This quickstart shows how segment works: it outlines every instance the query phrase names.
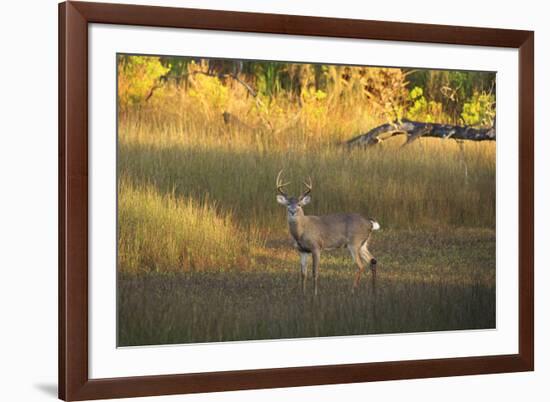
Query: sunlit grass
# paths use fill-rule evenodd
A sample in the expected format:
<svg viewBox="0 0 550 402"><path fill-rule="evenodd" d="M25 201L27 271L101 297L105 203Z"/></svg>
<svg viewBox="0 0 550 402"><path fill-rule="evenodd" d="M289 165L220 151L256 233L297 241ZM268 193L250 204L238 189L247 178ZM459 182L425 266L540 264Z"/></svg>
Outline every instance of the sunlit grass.
<svg viewBox="0 0 550 402"><path fill-rule="evenodd" d="M216 270L248 265L254 253L250 251L266 239L286 237L285 211L275 202L274 180L278 171L284 168L288 179L292 180L289 191L299 193L302 180L310 174L314 183L313 200L305 212L316 215L338 212L357 212L380 221L384 229L413 229L465 227L493 228L495 223L495 144L490 142L460 144L453 140L422 139L403 148L403 137L396 137L370 149L349 150L344 146L328 143L322 145L311 139L298 146L287 146L294 141L292 130L267 135L242 131L225 136L223 118L213 115L212 120L199 124L191 113L182 117L184 126L169 125L153 110L121 118L119 129L119 174L125 184L119 188L119 196L128 198L126 190L131 191L134 198L155 192L159 198L170 197L165 203L165 219L168 223L176 214L171 209L180 199L195 203L173 221L194 218L194 229L185 231L201 239L200 243L182 241L184 223L170 229L160 243L155 229L144 232L140 238L149 245L149 257L142 256L144 248L130 247L120 260L121 269L144 269L140 264L155 270L177 270L184 266L195 265L203 269L209 266ZM152 208L148 213L139 202L134 203L134 215L149 215L159 209ZM210 217L205 211L210 211L215 218L231 217L231 224L211 224ZM229 237L236 240L216 248L210 246ZM127 203L120 203L121 219L126 215ZM191 253L194 263L182 263ZM162 249L164 242L170 245L169 252ZM237 254L240 259L228 257Z"/></svg>
<svg viewBox="0 0 550 402"><path fill-rule="evenodd" d="M131 126L129 122L121 122L119 142L119 173L138 194L143 187L154 188L160 194L170 194L175 198L192 199L199 205L212 202L220 216L230 215L238 225L233 225L236 237L261 243L265 239L287 237L285 212L275 201L274 183L277 172L284 167L286 177L293 181L288 190L295 194L299 193L302 180L310 174L314 183L313 202L306 209L307 213L316 215L338 212L355 212L378 219L384 229L435 229L459 227L495 227L495 143L471 143L459 144L452 140L422 139L402 149L403 138L396 137L368 150L348 150L344 147L334 146L289 149L259 144L252 138L244 139L244 133L234 142L202 132L163 132L155 122L145 119L136 126ZM226 227L217 225L203 235L217 241L215 232ZM206 132L211 129L210 124L204 124ZM174 265L180 265L179 260L174 259ZM280 134L289 136L293 133Z"/></svg>
<svg viewBox="0 0 550 402"><path fill-rule="evenodd" d="M248 237L247 233L240 231L230 215L218 213L215 203L208 200L201 202L176 197L173 193L160 194L154 186L142 185L137 191L123 176L119 182L118 216L119 232L118 240L119 266L123 272L184 272L208 269L223 270L225 266L247 268L251 249L261 246L257 236Z"/></svg>
<svg viewBox="0 0 550 402"><path fill-rule="evenodd" d="M238 85L224 92L210 82L192 96L182 87L165 87L162 95L118 115L118 201L119 339L121 345L175 343L440 330L495 327L495 142L457 142L453 140L421 139L403 148L404 137L395 137L369 149L348 150L344 141L387 121L360 98L337 99L332 97L324 104L300 105L282 97L258 104ZM302 179L310 175L313 182L312 203L306 207L306 213L317 215L338 212L355 212L378 219L383 229L373 235L371 249L379 262L379 279L375 293L365 285L353 296L350 291L355 269L346 250L323 253L320 274L321 297L303 296L299 287L299 258L289 238L285 210L275 202L275 176L283 168L292 194L299 194ZM223 112L229 112L232 118L224 120Z"/></svg>

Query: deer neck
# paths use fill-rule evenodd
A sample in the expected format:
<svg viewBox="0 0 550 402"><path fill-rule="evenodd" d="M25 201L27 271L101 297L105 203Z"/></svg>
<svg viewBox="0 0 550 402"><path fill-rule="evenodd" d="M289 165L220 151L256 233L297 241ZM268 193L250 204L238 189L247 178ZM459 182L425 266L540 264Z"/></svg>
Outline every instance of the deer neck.
<svg viewBox="0 0 550 402"><path fill-rule="evenodd" d="M302 214L291 219L289 217L288 222L288 224L290 233L294 239L298 241L302 236L304 232L305 220L308 218Z"/></svg>

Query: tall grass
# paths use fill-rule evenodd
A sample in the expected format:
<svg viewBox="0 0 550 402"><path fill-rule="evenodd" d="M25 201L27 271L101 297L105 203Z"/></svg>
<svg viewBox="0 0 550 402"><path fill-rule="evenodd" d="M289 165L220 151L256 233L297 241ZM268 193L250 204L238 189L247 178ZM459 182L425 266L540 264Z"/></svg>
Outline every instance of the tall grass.
<svg viewBox="0 0 550 402"><path fill-rule="evenodd" d="M239 84L194 74L186 85L165 85L146 102L128 104L120 110L118 125L118 345L134 345L467 329L495 327L495 143L458 143L453 140L421 139L403 148L404 138L395 137L367 150L348 150L342 142L388 120L387 102L400 98L403 87L398 85L398 94L387 93L382 79L376 101L365 97L363 83L334 79L334 92L325 93L305 87L299 99L274 90L271 97L253 97ZM275 202L275 176L283 168L292 194L299 194L302 179L310 175L313 182L312 203L305 208L308 214L355 212L378 220L383 228L372 237L369 247L379 261L376 287L370 274L352 296L351 289L355 268L346 249L322 254L320 274L320 296L303 295L299 283L299 259L289 240L285 210ZM416 118L430 120L429 108L415 108Z"/></svg>
<svg viewBox="0 0 550 402"><path fill-rule="evenodd" d="M257 236L247 236L251 233L240 231L230 214L218 214L215 203L205 200L200 203L190 198L186 199L176 197L173 193L161 194L154 186L142 185L138 190L131 185L125 176L119 178L119 217L118 258L122 271L139 272L199 271L216 267L220 270L227 266L246 268L249 260L244 256L251 255L251 249L261 245Z"/></svg>
<svg viewBox="0 0 550 402"><path fill-rule="evenodd" d="M415 227L429 223L440 225L490 226L494 224L494 159L494 144L465 144L464 155L455 142L444 143L439 140L428 140L401 150L397 144L367 151L359 150L349 152L343 149L327 149L309 152L296 150L263 152L258 150L226 146L222 144L187 143L183 137L181 142L159 143L122 142L120 163L122 171L132 171L130 179L136 182L150 181L164 191L174 188L176 193L200 198L206 195L219 201L221 207L233 210L242 219L249 222L259 219L262 226L273 222L274 215L281 216L280 210L274 202L274 180L278 170L285 168L286 176L294 183L289 189L295 193L300 192L300 181L311 174L314 184L314 204L309 208L311 212L326 213L337 207L375 215L393 227Z"/></svg>
<svg viewBox="0 0 550 402"><path fill-rule="evenodd" d="M473 227L493 228L495 223L495 143L458 143L454 140L422 139L403 148L404 138L395 137L367 150L348 150L341 142L384 121L381 115L368 116L369 103L359 102L353 111L349 102L338 103L321 97L310 99L302 107L281 95L259 105L240 86L228 87L215 78L199 76L201 81L190 88L172 86L166 89L163 97L119 114L119 149L118 170L125 183L119 189L119 196L126 201L119 206L120 228L126 227L125 216L149 215L164 205L163 220L180 222L165 233L158 233L156 221L143 218L151 227L142 233L143 242L150 245L150 257L143 257L143 248L130 248L120 262L123 269L136 270L141 264L154 269L169 270L184 266L219 269L241 264L262 241L287 238L285 213L275 201L274 182L277 172L284 168L286 177L292 181L290 192L298 193L303 177L311 176L314 184L313 201L307 208L306 213L356 212L378 219L386 230ZM193 262L181 263L190 253L192 249ZM153 207L151 199L153 192L160 201ZM231 118L224 119L223 112L231 109ZM193 221L193 230L187 230L187 221ZM211 249L213 244L220 245L221 249ZM223 223L213 223L212 219L220 219ZM153 268L156 257L160 262ZM319 110L325 114L318 119Z"/></svg>

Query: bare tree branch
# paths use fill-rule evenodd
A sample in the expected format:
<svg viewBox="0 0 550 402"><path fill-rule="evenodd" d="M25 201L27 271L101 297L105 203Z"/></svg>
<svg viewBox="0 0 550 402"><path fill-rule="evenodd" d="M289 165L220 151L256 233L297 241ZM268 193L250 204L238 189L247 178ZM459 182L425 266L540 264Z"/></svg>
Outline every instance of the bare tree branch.
<svg viewBox="0 0 550 402"><path fill-rule="evenodd" d="M496 140L496 130L494 126L489 128L477 128L470 126L463 126L433 123L417 122L404 119L401 121L397 121L376 127L368 132L357 136L346 142L349 147L355 147L359 146L366 147L377 144L390 137L397 135L407 135L407 140L404 145L408 144L420 137L434 137L443 139L452 138L459 140L470 140L475 141Z"/></svg>

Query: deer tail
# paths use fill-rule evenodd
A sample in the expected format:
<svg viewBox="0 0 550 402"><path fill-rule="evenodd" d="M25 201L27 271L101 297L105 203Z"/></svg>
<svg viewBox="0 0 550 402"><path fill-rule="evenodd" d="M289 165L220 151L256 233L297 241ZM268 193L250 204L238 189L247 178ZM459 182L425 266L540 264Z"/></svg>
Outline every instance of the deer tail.
<svg viewBox="0 0 550 402"><path fill-rule="evenodd" d="M370 222L372 226L372 230L374 231L379 230L381 226L380 225L377 221L371 218L372 219L369 219Z"/></svg>

